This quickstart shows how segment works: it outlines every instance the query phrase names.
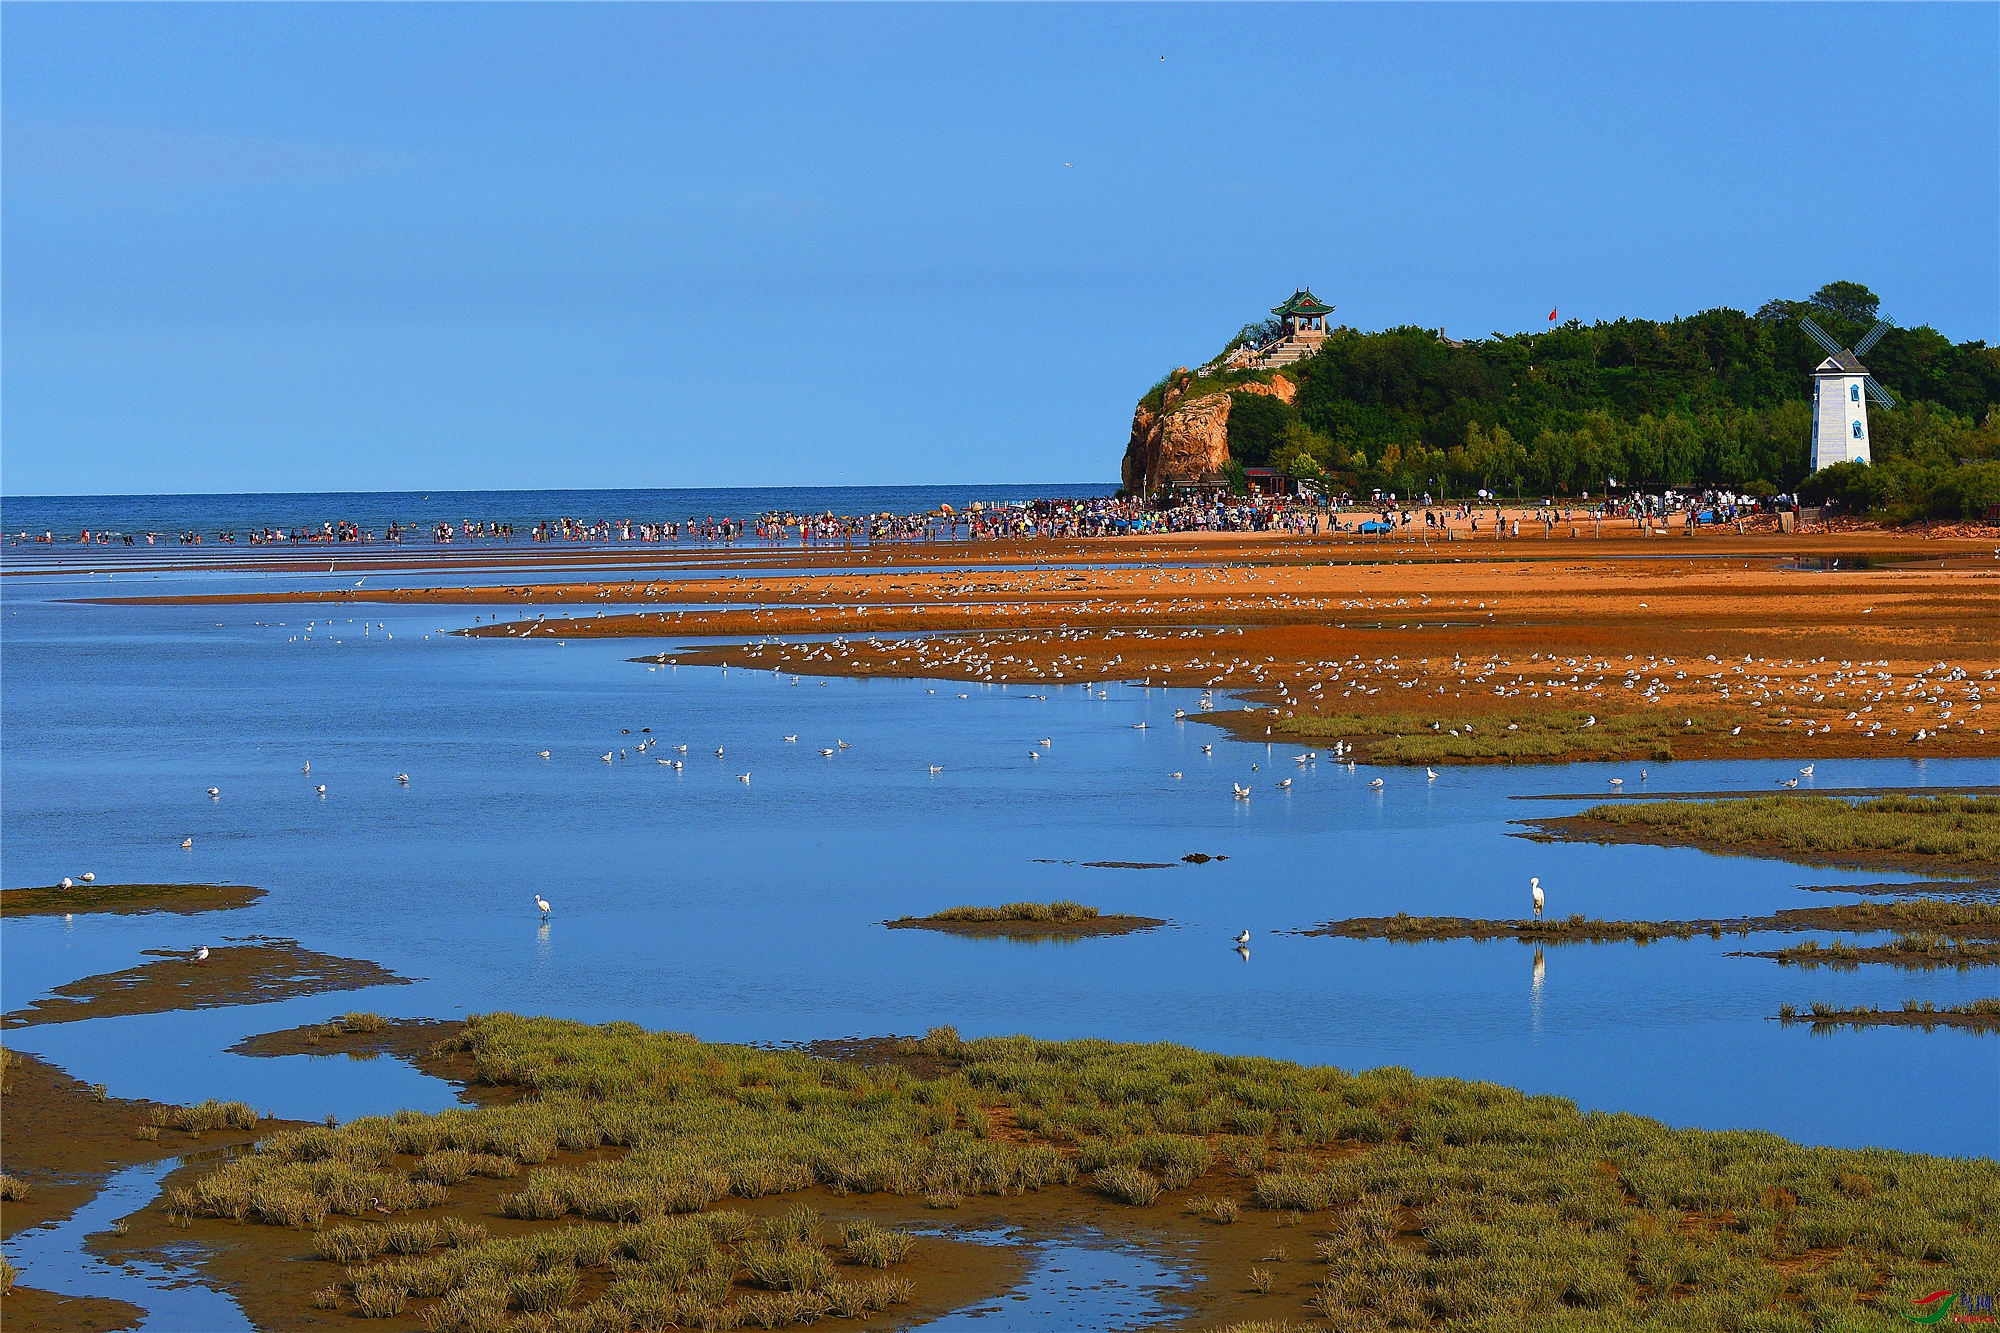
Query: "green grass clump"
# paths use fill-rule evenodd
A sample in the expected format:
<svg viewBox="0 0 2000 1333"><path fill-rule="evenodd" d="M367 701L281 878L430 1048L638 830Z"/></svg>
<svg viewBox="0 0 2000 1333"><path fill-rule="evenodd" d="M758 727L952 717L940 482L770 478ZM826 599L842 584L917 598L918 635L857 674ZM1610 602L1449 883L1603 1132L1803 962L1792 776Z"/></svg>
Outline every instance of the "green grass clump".
<svg viewBox="0 0 2000 1333"><path fill-rule="evenodd" d="M1160 1181L1148 1171L1126 1164L1118 1164L1103 1168L1094 1173L1093 1180L1101 1192L1119 1201L1137 1206L1148 1206L1157 1199L1161 1191Z"/></svg>
<svg viewBox="0 0 2000 1333"><path fill-rule="evenodd" d="M30 1187L27 1182L7 1174L0 1172L0 1201L17 1201L26 1199L30 1193Z"/></svg>
<svg viewBox="0 0 2000 1333"><path fill-rule="evenodd" d="M348 1012L335 1021L342 1031L349 1034L372 1034L383 1030L387 1025L387 1020L372 1012Z"/></svg>
<svg viewBox="0 0 2000 1333"><path fill-rule="evenodd" d="M1693 726L1686 726L1689 714L1617 713L1599 714L1595 725L1585 725L1590 715L1583 711L1556 709L1515 714L1494 714L1471 719L1415 714L1296 716L1272 725L1290 741L1361 740L1367 762L1406 764L1477 761L1542 762L1572 757L1673 759L1672 744L1677 737L1710 734L1718 724L1705 714L1692 715Z"/></svg>
<svg viewBox="0 0 2000 1333"><path fill-rule="evenodd" d="M1065 900L1049 903L1015 902L996 907L961 906L944 909L924 919L942 921L1068 921L1094 919L1099 915L1097 908Z"/></svg>
<svg viewBox="0 0 2000 1333"><path fill-rule="evenodd" d="M868 1222L854 1222L842 1227L844 1255L852 1262L872 1268L887 1268L905 1258L914 1242L911 1236L900 1231L888 1230Z"/></svg>
<svg viewBox="0 0 2000 1333"><path fill-rule="evenodd" d="M11 1292L20 1272L7 1260L0 1258L0 1296Z"/></svg>
<svg viewBox="0 0 2000 1333"><path fill-rule="evenodd" d="M1831 797L1787 795L1740 799L1604 804L1585 810L1578 818L1687 839L1730 845L1774 844L1788 852L1824 855L1861 852L1899 854L1973 866L2000 866L2000 797L1891 795L1851 802Z"/></svg>
<svg viewBox="0 0 2000 1333"><path fill-rule="evenodd" d="M281 1201L306 1195L333 1217L359 1215L377 1195L393 1210L422 1212L450 1189L410 1174L428 1155L451 1150L502 1156L531 1169L525 1188L551 1226L356 1262L347 1277L356 1307L410 1301L426 1329L494 1329L531 1317L565 1327L699 1327L828 1314L861 1297L841 1290L815 1214L796 1209L765 1224L693 1201L792 1193L810 1185L936 1201L1024 1192L1083 1177L1110 1195L1139 1204L1168 1192L1162 1177L1230 1164L1252 1205L1312 1217L1325 1270L1312 1299L1329 1326L1691 1330L1877 1327L1930 1290L1978 1290L2000 1266L2000 1161L1794 1145L1770 1134L1676 1129L1637 1116L1581 1112L1565 1099L1385 1068L1358 1073L1160 1045L962 1038L943 1029L868 1066L636 1028L486 1014L471 1019L458 1043L481 1083L516 1091L505 1103L286 1131L169 1195L182 1213L278 1221ZM591 1278L568 1291L602 1292L588 1304L522 1312L516 1278L568 1269ZM975 1131L1005 1121L1007 1136Z"/></svg>
<svg viewBox="0 0 2000 1333"><path fill-rule="evenodd" d="M148 1115L156 1128L170 1128L199 1133L208 1130L237 1129L247 1130L256 1129L260 1119L259 1114L245 1103L208 1100L193 1106L153 1106Z"/></svg>

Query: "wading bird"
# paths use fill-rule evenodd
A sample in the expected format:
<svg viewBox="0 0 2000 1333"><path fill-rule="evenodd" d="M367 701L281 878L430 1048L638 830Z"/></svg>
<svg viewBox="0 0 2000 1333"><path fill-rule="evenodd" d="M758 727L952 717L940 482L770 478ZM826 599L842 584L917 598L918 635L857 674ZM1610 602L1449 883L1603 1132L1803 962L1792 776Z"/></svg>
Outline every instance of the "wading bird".
<svg viewBox="0 0 2000 1333"><path fill-rule="evenodd" d="M1531 877L1531 892L1534 916L1539 919L1542 914L1544 906L1544 893L1540 885L1538 877Z"/></svg>
<svg viewBox="0 0 2000 1333"><path fill-rule="evenodd" d="M1249 942L1251 938L1251 933L1246 927L1238 936L1234 938L1234 943L1239 946L1246 946Z"/></svg>
<svg viewBox="0 0 2000 1333"><path fill-rule="evenodd" d="M551 910L551 904L537 892L534 897L534 901L544 919L546 919Z"/></svg>
<svg viewBox="0 0 2000 1333"><path fill-rule="evenodd" d="M1428 781L1436 781L1439 776L1434 769L1427 767L1426 771Z"/></svg>
<svg viewBox="0 0 2000 1333"><path fill-rule="evenodd" d="M205 963L209 956L209 951L208 946L199 946L192 960L197 964Z"/></svg>

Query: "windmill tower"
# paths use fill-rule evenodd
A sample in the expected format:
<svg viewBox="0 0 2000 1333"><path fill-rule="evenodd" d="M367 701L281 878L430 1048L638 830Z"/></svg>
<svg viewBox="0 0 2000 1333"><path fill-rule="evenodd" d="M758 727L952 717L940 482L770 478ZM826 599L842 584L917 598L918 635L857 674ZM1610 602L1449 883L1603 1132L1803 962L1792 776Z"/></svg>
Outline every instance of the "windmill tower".
<svg viewBox="0 0 2000 1333"><path fill-rule="evenodd" d="M1871 398L1884 407L1896 407L1896 400L1865 368L1857 357L1871 348L1892 325L1881 320L1851 349L1844 349L1810 317L1801 316L1800 327L1829 354L1814 370L1815 384L1812 465L1814 471L1849 461L1871 462L1866 400Z"/></svg>

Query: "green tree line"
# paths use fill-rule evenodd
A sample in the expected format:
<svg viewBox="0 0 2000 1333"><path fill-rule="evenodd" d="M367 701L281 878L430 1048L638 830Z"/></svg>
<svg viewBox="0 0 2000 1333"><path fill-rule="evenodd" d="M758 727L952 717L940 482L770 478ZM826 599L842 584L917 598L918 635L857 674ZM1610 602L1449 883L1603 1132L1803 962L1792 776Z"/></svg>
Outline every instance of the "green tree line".
<svg viewBox="0 0 2000 1333"><path fill-rule="evenodd" d="M1863 284L1837 281L1801 301L1772 300L1753 314L1722 308L1668 321L1625 319L1452 344L1430 329L1333 330L1320 351L1283 371L1299 385L1291 405L1268 395L1233 391L1229 432L1232 457L1241 465L1280 467L1296 476L1324 476L1335 486L1463 498L1481 489L1573 499L1602 493L1609 479L1628 485L1714 486L1758 495L1794 491L1899 518L1979 516L2000 499L2000 351L1977 341L1955 344L1929 327L1890 329L1869 353L1865 364L1900 400L1895 410L1870 405L1872 467L1840 467L1809 478L1812 370L1826 355L1797 324L1807 314L1850 348L1874 324L1880 302ZM1271 378L1267 371L1198 375L1187 397Z"/></svg>

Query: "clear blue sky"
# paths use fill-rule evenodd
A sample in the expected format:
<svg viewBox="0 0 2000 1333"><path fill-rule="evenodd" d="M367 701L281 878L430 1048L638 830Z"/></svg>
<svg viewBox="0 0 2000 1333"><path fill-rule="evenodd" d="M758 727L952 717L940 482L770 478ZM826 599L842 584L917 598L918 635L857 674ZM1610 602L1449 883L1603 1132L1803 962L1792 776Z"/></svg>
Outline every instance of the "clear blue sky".
<svg viewBox="0 0 2000 1333"><path fill-rule="evenodd" d="M1136 396L1171 366L1197 361L1304 283L1355 326L1440 325L1456 337L1543 326L1550 306L1584 320L1756 305L1843 278L1871 284L1897 319L2000 342L2000 6L1981 5L1250 6L8 5L4 9L4 351L0 486L6 493L1113 480Z"/></svg>

